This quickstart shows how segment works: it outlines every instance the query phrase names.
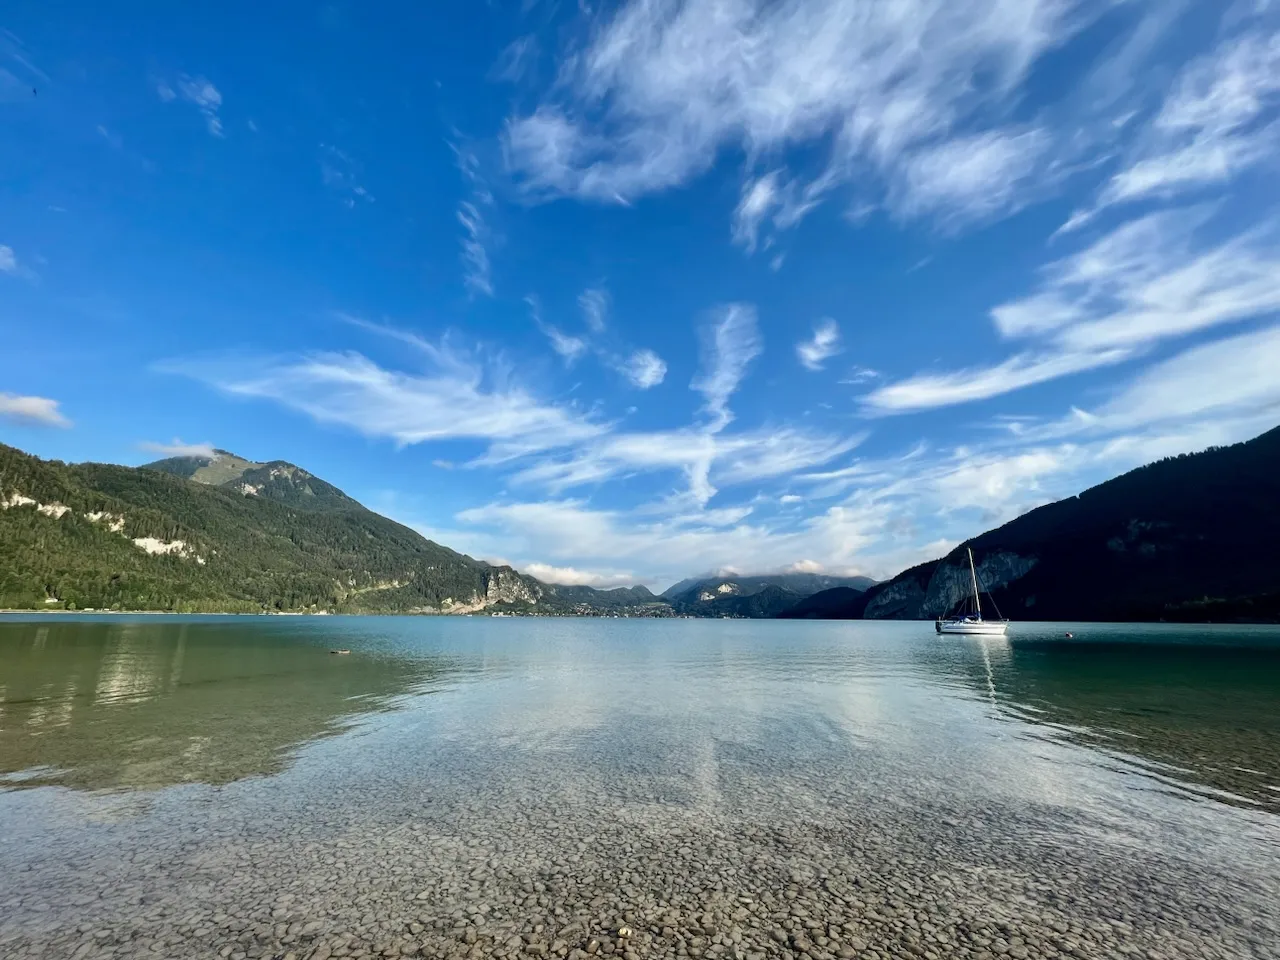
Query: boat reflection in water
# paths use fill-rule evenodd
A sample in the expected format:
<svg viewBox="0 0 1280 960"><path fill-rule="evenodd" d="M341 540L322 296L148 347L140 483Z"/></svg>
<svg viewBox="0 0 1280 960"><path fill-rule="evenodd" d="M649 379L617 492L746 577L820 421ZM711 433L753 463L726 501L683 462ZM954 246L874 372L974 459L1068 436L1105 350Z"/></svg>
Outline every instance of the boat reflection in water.
<svg viewBox="0 0 1280 960"><path fill-rule="evenodd" d="M158 617L144 621L5 620L0 630L0 789L53 784L85 789L154 788L189 782L221 783L282 771L303 744L342 732L368 714L386 709L402 696L426 689L445 675L444 665L432 659L369 655L331 657L324 633L278 618L265 627L263 618L172 619Z"/></svg>
<svg viewBox="0 0 1280 960"><path fill-rule="evenodd" d="M1280 636L1271 628L1152 625L1074 625L1066 633L1060 624L1020 624L1017 638L975 637L966 640L965 682L981 697L1017 719L1031 723L1040 736L1122 755L1151 775L1206 796L1241 805L1280 811L1280 716L1274 706L1280 699Z"/></svg>

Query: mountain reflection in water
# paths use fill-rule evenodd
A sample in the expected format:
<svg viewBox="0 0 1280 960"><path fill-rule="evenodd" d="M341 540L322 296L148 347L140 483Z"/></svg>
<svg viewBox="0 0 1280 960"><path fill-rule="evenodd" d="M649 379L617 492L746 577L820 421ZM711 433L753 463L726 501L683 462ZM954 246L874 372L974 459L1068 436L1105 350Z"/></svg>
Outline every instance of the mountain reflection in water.
<svg viewBox="0 0 1280 960"><path fill-rule="evenodd" d="M218 784L282 771L302 744L347 730L360 716L385 709L403 695L425 690L449 672L440 658L382 656L358 650L351 656L331 656L324 633L279 620L266 630L260 617L239 626L234 618L181 621L158 617L154 622L104 621L0 622L0 789L54 784L83 789L154 788L190 782Z"/></svg>
<svg viewBox="0 0 1280 960"><path fill-rule="evenodd" d="M1122 753L1153 775L1230 803L1280 811L1280 648L1273 633L1259 632L1256 646L1240 634L1249 628L1166 627L1156 636L1144 625L1083 625L1073 628L1045 625L1016 625L1013 638L973 638L965 665L965 682L980 696L1051 738ZM1068 628L1076 634L1074 639L1064 638Z"/></svg>

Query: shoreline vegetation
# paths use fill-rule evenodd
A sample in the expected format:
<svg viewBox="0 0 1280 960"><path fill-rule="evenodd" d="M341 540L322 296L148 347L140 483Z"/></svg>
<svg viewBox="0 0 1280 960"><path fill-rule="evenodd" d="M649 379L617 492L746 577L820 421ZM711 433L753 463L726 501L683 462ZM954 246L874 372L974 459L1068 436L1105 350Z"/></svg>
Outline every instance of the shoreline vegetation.
<svg viewBox="0 0 1280 960"><path fill-rule="evenodd" d="M989 599L1013 621L1073 622L1280 623L1280 427L1250 441L1159 461L1035 510L958 545L951 553L879 582L864 577L817 574L727 575L687 579L656 595L644 586L603 589L546 583L506 565L495 565L458 553L364 507L336 487L285 461L256 462L219 450L209 457L177 457L138 467L47 461L0 443L0 609L9 612L289 615L441 615L933 620L950 614L971 592L967 553L971 548Z"/></svg>

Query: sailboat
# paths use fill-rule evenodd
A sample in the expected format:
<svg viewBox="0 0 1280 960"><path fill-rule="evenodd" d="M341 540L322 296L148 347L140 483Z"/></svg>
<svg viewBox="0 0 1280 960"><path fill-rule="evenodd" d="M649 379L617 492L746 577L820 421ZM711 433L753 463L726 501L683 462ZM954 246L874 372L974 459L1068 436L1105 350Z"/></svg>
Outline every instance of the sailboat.
<svg viewBox="0 0 1280 960"><path fill-rule="evenodd" d="M950 617L940 618L935 622L936 631L941 634L957 634L1003 636L1006 632L1008 624L1007 619L1000 618L999 609L994 608L998 619L984 619L981 608L979 584L971 548L967 548L973 590L972 603L972 612L967 611L968 597L960 611ZM994 600L990 602L995 607Z"/></svg>

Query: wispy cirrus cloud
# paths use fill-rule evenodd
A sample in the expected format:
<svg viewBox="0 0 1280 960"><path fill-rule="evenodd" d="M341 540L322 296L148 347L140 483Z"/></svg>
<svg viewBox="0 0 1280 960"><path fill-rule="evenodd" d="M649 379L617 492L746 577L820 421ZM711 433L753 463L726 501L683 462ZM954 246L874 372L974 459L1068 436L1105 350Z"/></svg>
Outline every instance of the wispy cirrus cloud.
<svg viewBox="0 0 1280 960"><path fill-rule="evenodd" d="M1280 147L1280 34L1249 19L1243 30L1230 34L1215 49L1184 67L1155 117L1138 136L1123 168L1106 182L1094 207L1077 211L1063 228L1064 233L1086 224L1104 208L1151 198L1168 199L1193 190L1221 186L1247 170L1275 158Z"/></svg>
<svg viewBox="0 0 1280 960"><path fill-rule="evenodd" d="M517 471L511 478L515 484L536 486L558 493L620 477L642 473L678 472L686 478L688 489L677 494L702 507L716 494L720 485L736 485L778 478L828 462L854 449L866 436L862 434L847 436L789 427L761 427L749 431L711 434L704 428L688 427L663 431L614 433L574 450L571 456L546 458Z"/></svg>
<svg viewBox="0 0 1280 960"><path fill-rule="evenodd" d="M538 328L548 339L553 349L564 361L567 366L571 366L588 351L588 345L585 339L567 334L554 325L547 322L543 319L540 299L533 295L529 295L524 298L530 310L531 317Z"/></svg>
<svg viewBox="0 0 1280 960"><path fill-rule="evenodd" d="M578 300L584 321L591 332L598 334L604 332L607 323L609 308L609 297L607 291L602 288L594 287L583 291Z"/></svg>
<svg viewBox="0 0 1280 960"><path fill-rule="evenodd" d="M828 318L815 324L812 337L796 344L796 353L803 366L812 371L822 370L826 360L841 353L839 328L835 321Z"/></svg>
<svg viewBox="0 0 1280 960"><path fill-rule="evenodd" d="M36 396L26 396L0 392L0 420L19 426L53 427L66 428L72 426L71 421L62 414L57 400Z"/></svg>
<svg viewBox="0 0 1280 960"><path fill-rule="evenodd" d="M1131 359L1158 342L1280 311L1280 256L1274 229L1263 215L1262 223L1218 241L1211 240L1213 211L1207 207L1155 212L1122 224L1077 253L1046 265L1040 287L1029 296L1000 305L990 313L997 332L1003 339L1023 342L1026 348L994 365L921 373L881 387L864 397L864 410L873 414L910 412L994 397L1038 383Z"/></svg>
<svg viewBox="0 0 1280 960"><path fill-rule="evenodd" d="M992 366L959 368L940 373L923 373L880 387L864 398L864 409L873 414L908 413L992 398L1049 380L1129 359L1129 350L1118 349L1095 353L1020 353Z"/></svg>
<svg viewBox="0 0 1280 960"><path fill-rule="evenodd" d="M470 187L469 197L459 202L455 215L463 230L461 259L464 269L464 285L471 294L493 297L494 291L489 250L494 237L485 214L493 207L493 196L480 171L479 159L473 151L463 145L451 143L459 170Z"/></svg>
<svg viewBox="0 0 1280 960"><path fill-rule="evenodd" d="M333 145L321 143L320 148L320 159L319 163L322 181L326 187L340 197L344 205L352 210L358 202L373 203L375 198L360 181L362 177L362 169L360 164L346 152Z"/></svg>
<svg viewBox="0 0 1280 960"><path fill-rule="evenodd" d="M686 504L701 512L721 488L774 479L827 462L854 449L864 438L863 434L847 435L780 425L733 432L727 429L735 419L728 403L747 377L750 366L763 349L754 306L735 302L711 309L700 324L701 365L689 388L703 396L702 422L674 429L648 432L618 431L562 454L557 451L520 469L510 477L516 485L537 486L558 493L620 477L648 473L676 473L684 479L683 489L672 490L663 509L676 509Z"/></svg>
<svg viewBox="0 0 1280 960"><path fill-rule="evenodd" d="M534 322L547 338L554 351L564 359L566 366L571 366L586 354L594 354L603 364L621 374L627 384L637 389L646 390L661 384L666 377L667 363L654 350L646 348L629 348L617 346L619 338L608 331L609 296L603 288L596 287L585 290L577 299L586 329L581 335L571 334L543 319L540 299L533 295L525 296Z"/></svg>
<svg viewBox="0 0 1280 960"><path fill-rule="evenodd" d="M706 412L710 415L709 432L718 432L734 419L727 403L746 376L750 364L763 350L755 308L746 303L731 303L713 309L700 330L701 350L701 367L690 387L704 396Z"/></svg>
<svg viewBox="0 0 1280 960"><path fill-rule="evenodd" d="M1047 179L1043 161L1053 139L1045 129L993 130L954 138L916 151L891 176L887 201L890 209L903 220L932 215L944 227L953 228L1017 209L1025 199L1033 195L1036 178Z"/></svg>
<svg viewBox="0 0 1280 960"><path fill-rule="evenodd" d="M491 79L511 83L520 83L534 69L539 53L539 44L535 35L525 35L516 38L504 48L490 70L489 75Z"/></svg>
<svg viewBox="0 0 1280 960"><path fill-rule="evenodd" d="M1088 409L1074 408L1063 418L1044 420L1011 419L1004 426L1017 442L1043 442L1047 440L1142 435L1171 438L1174 442L1154 456L1244 439L1280 422L1280 377L1274 375L1280 364L1280 324L1195 346L1147 368L1113 390L1110 397Z"/></svg>
<svg viewBox="0 0 1280 960"><path fill-rule="evenodd" d="M734 240L751 252L755 249L761 222L777 202L779 173L775 169L753 180L749 179L743 183L741 200L735 211L732 231Z"/></svg>
<svg viewBox="0 0 1280 960"><path fill-rule="evenodd" d="M723 152L741 148L749 158L775 158L791 148L825 144L830 163L811 183L789 182L776 164L764 174L748 173L732 229L738 242L751 249L767 216L795 223L837 183L872 170L879 182L866 196L904 218L935 217L946 223L983 219L1017 206L1021 191L1048 162L1050 139L1041 129L1016 130L990 126L990 119L1004 111L1041 55L1066 41L1109 5L1091 0L1029 0L1016 4L994 4L979 0L896 0L892 3L852 4L838 0L686 0L679 2L631 0L591 29L587 43L564 60L558 82L531 113L511 117L504 138L509 167L527 192L615 203L681 185L710 168Z"/></svg>
<svg viewBox="0 0 1280 960"><path fill-rule="evenodd" d="M462 245L462 260L464 267L464 281L467 289L474 294L493 296L492 269L486 245L490 235L487 223L479 208L472 201L462 201L458 207L456 215L464 230Z"/></svg>
<svg viewBox="0 0 1280 960"><path fill-rule="evenodd" d="M358 352L332 352L263 360L240 357L170 361L159 366L161 370L192 376L232 396L270 400L310 416L319 422L351 429L366 436L387 438L404 445L447 439L475 440L486 445L494 462L582 442L605 434L609 427L568 406L547 403L513 380L505 365L441 343L420 340L423 371L388 370Z"/></svg>
<svg viewBox="0 0 1280 960"><path fill-rule="evenodd" d="M1280 380L1273 375L1280 360L1280 327L1274 326L1191 348L1152 367L1088 411L1075 410L1060 419L1010 422L1008 430L992 430L983 441L955 446L916 444L898 455L865 457L831 468L787 472L789 485L804 492L780 497L776 513L758 501L660 514L599 508L582 499L495 502L458 514L460 538L477 529L514 561L528 556L603 567L623 563L643 582L662 587L691 571L727 568L757 571L798 563L816 564L829 572L887 577L914 563L945 554L960 541L1044 503L1062 498L1131 468L1165 456L1248 439L1280 420ZM655 456L678 447L679 437L655 436L648 443Z"/></svg>
<svg viewBox="0 0 1280 960"><path fill-rule="evenodd" d="M203 76L192 76L183 74L174 83L164 80L158 80L155 84L156 93L160 100L167 103L180 99L195 106L204 118L207 130L214 137L221 138L225 136L220 113L223 101L222 94L214 84Z"/></svg>

